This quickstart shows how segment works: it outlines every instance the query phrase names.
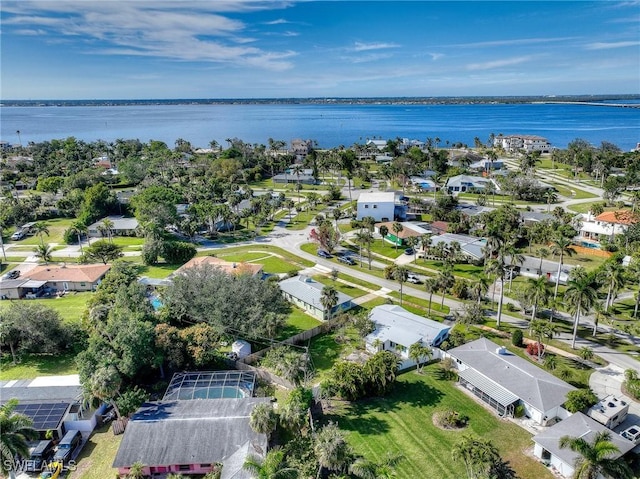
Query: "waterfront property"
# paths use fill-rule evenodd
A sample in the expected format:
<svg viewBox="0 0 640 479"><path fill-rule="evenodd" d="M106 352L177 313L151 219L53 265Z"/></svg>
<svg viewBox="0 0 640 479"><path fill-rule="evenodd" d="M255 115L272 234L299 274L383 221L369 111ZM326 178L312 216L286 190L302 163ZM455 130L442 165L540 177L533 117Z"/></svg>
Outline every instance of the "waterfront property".
<svg viewBox="0 0 640 479"><path fill-rule="evenodd" d="M400 369L405 369L415 365L415 361L409 359L409 348L416 343L430 347L437 347L447 339L451 327L439 322L412 313L397 305L380 305L371 310L370 318L375 324L375 330L365 338L366 350L372 353L380 351L391 351L395 353L401 358L402 362ZM433 350L434 357L439 357L437 351Z"/></svg>
<svg viewBox="0 0 640 479"><path fill-rule="evenodd" d="M580 457L578 453L566 448L560 448L560 439L565 436L581 438L588 442L592 442L598 432L610 432L610 439L620 451L608 457L612 459L621 457L634 448L635 444L619 435L614 433L598 422L582 413L578 412L534 436L534 455L560 475L566 478L573 477L575 470L575 461Z"/></svg>
<svg viewBox="0 0 640 479"><path fill-rule="evenodd" d="M494 140L494 146L502 148L508 152L516 152L523 150L528 153L539 151L542 153L549 153L551 150L551 145L547 139L543 137L532 135L498 135Z"/></svg>
<svg viewBox="0 0 640 479"><path fill-rule="evenodd" d="M460 384L494 409L502 416L514 416L516 406L520 404L524 407L524 414L536 423L542 425L552 424L559 419L566 418L569 413L562 407L567 398L567 394L576 388L538 367L525 359L511 353L503 347L485 338L479 339L447 351L446 355L454 360L458 369Z"/></svg>
<svg viewBox="0 0 640 479"><path fill-rule="evenodd" d="M304 275L298 275L284 280L279 283L279 286L282 291L284 298L300 308L315 318L323 321L329 319L335 315L338 311L347 311L356 305L352 301L353 298L341 292L337 291L338 299L337 304L329 310L322 303L322 292L324 285Z"/></svg>

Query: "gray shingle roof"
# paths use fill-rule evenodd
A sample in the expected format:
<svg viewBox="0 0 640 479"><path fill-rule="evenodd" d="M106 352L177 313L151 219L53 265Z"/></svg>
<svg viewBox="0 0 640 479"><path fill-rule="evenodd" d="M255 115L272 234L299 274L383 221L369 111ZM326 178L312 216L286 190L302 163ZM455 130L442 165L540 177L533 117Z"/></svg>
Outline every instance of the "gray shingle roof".
<svg viewBox="0 0 640 479"><path fill-rule="evenodd" d="M544 412L563 404L566 400L567 392L577 389L526 360L507 351L506 354L498 354L499 345L485 338L481 338L448 351L451 356L458 359L495 383L501 386L538 410Z"/></svg>
<svg viewBox="0 0 640 479"><path fill-rule="evenodd" d="M564 436L577 437L581 437L588 442L592 441L597 433L603 431L609 431L611 434L611 440L618 448L620 452L612 457L616 458L622 456L635 446L632 442L611 431L604 426L592 419L579 412L541 432L532 439L552 454L571 466L579 455L568 448L562 449L559 445L560 438Z"/></svg>
<svg viewBox="0 0 640 479"><path fill-rule="evenodd" d="M279 284L281 290L285 292L307 304L312 305L323 311L324 309L321 302L322 290L325 285L303 275L299 275L282 281ZM343 293L338 292L338 300L336 307L348 302L352 301L353 298Z"/></svg>
<svg viewBox="0 0 640 479"><path fill-rule="evenodd" d="M223 463L223 477L245 478L243 474L237 475L237 466L240 462L238 455L242 456L242 462L250 454L262 457L267 449L267 435L254 433L249 424L250 414L256 404L270 402L270 398L246 398L242 399L221 399L162 401L145 403L134 415L128 424L122 441L112 467L127 467L138 461L150 466L181 464L214 463L219 462ZM238 453L242 448L246 453Z"/></svg>
<svg viewBox="0 0 640 479"><path fill-rule="evenodd" d="M376 325L376 330L365 338L367 342L372 343L377 339L383 342L389 340L401 345L408 347L417 342L421 341L426 344L430 344L432 340L444 331L448 331L451 327L444 324L412 313L397 305L381 305L372 309L370 318Z"/></svg>
<svg viewBox="0 0 640 479"><path fill-rule="evenodd" d="M44 386L31 386L32 379L23 380L0 381L0 401L5 402L12 398L18 399L20 403L33 402L42 402L63 401L74 402L82 397L82 388L78 385Z"/></svg>

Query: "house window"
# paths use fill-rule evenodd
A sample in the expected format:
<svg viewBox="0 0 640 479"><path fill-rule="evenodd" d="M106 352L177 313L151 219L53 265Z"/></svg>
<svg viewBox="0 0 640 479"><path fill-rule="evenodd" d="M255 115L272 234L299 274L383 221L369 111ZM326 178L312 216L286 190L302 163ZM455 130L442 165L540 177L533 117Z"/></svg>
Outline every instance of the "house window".
<svg viewBox="0 0 640 479"><path fill-rule="evenodd" d="M373 205L373 209L377 209L378 205L376 204L377 205Z"/></svg>
<svg viewBox="0 0 640 479"><path fill-rule="evenodd" d="M211 466L211 464L209 463L204 463L199 465L201 466L199 467L204 468L210 468Z"/></svg>
<svg viewBox="0 0 640 479"><path fill-rule="evenodd" d="M178 467L179 471L190 471L191 469L191 465L187 465L189 464L185 465L179 465Z"/></svg>
<svg viewBox="0 0 640 479"><path fill-rule="evenodd" d="M364 207L366 209L370 208L369 207L369 205L365 204Z"/></svg>
<svg viewBox="0 0 640 479"><path fill-rule="evenodd" d="M82 287L86 287L86 283L80 283L81 288Z"/></svg>

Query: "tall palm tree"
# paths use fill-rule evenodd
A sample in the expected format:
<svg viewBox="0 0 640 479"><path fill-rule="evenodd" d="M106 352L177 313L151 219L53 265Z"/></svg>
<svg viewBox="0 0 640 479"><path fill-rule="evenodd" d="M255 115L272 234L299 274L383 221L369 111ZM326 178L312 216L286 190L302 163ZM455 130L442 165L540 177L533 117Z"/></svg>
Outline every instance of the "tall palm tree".
<svg viewBox="0 0 640 479"><path fill-rule="evenodd" d="M362 229L355 234L355 239L356 243L360 245L361 249L363 245L367 251L368 263L368 269L371 270L372 257L371 254L371 246L374 240L372 233L367 229ZM362 261L360 264L362 265Z"/></svg>
<svg viewBox="0 0 640 479"><path fill-rule="evenodd" d="M514 269L517 264L523 264L525 260L524 255L520 254L517 249L514 242L511 242L504 245L504 254L509 256L509 292L511 292L512 286L513 277L515 276Z"/></svg>
<svg viewBox="0 0 640 479"><path fill-rule="evenodd" d="M403 231L404 228L403 228L402 224L398 222L394 222L392 225L392 229L397 239L396 238L395 245L397 251L398 245L400 241L399 237L399 233Z"/></svg>
<svg viewBox="0 0 640 479"><path fill-rule="evenodd" d="M392 270L393 278L399 283L400 289L400 306L403 302L403 285L406 281L408 277L408 270L405 266L399 265L394 265Z"/></svg>
<svg viewBox="0 0 640 479"><path fill-rule="evenodd" d="M260 434L264 434L268 436L275 430L277 421L277 416L271 404L264 403L260 403L253 408L250 417L250 427L256 432Z"/></svg>
<svg viewBox="0 0 640 479"><path fill-rule="evenodd" d="M563 261L565 255L571 256L575 253L575 249L572 246L571 240L567 238L561 233L559 232L556 236L553 241L552 251L553 255L559 257L557 274L554 291L554 300L557 296L559 285L560 277Z"/></svg>
<svg viewBox="0 0 640 479"><path fill-rule="evenodd" d="M423 258L426 262L426 258L427 252L430 249L432 241L431 238L432 238L432 234L430 233L426 233L421 235L420 240L422 249L424 254Z"/></svg>
<svg viewBox="0 0 640 479"><path fill-rule="evenodd" d="M495 275L500 282L500 293L498 306L496 327L500 328L501 322L501 318L504 296L504 281L506 265L505 266L504 254L499 254L497 258L489 260L485 267L485 273L489 275Z"/></svg>
<svg viewBox="0 0 640 479"><path fill-rule="evenodd" d="M297 477L297 469L285 466L285 453L280 449L276 448L269 451L263 460L255 456L248 456L242 467L254 474L259 479L285 479Z"/></svg>
<svg viewBox="0 0 640 479"><path fill-rule="evenodd" d="M32 230L35 234L39 235L40 239L41 245L44 245L43 234L45 234L49 237L50 232L48 228L48 224L43 221L39 221L41 222L37 222L32 226Z"/></svg>
<svg viewBox="0 0 640 479"><path fill-rule="evenodd" d="M621 264L614 260L610 260L602 265L599 272L604 284L608 285L607 292L607 297L604 306L606 312L613 303L616 293L625 283L625 272Z"/></svg>
<svg viewBox="0 0 640 479"><path fill-rule="evenodd" d="M417 372L420 373L422 369L422 363L429 360L432 356L432 351L430 347L419 342L416 342L410 346L408 352L409 358L416 363L417 367Z"/></svg>
<svg viewBox="0 0 640 479"><path fill-rule="evenodd" d="M15 399L11 399L0 407L0 471L4 474L8 474L11 479L16 477L15 472L17 465L15 460L17 456L29 457L29 452L28 441L33 440L38 438L38 432L32 428L33 422L30 417L14 411L19 402Z"/></svg>
<svg viewBox="0 0 640 479"><path fill-rule="evenodd" d="M424 284L426 292L429 294L429 298L428 315L431 315L432 297L434 292L438 291L439 286L436 278L428 277L430 278L426 278Z"/></svg>
<svg viewBox="0 0 640 479"><path fill-rule="evenodd" d="M452 265L446 264L440 269L437 278L438 289L441 291L442 296L441 301L441 310L443 310L446 293L449 289L454 284L455 280L453 273Z"/></svg>
<svg viewBox="0 0 640 479"><path fill-rule="evenodd" d="M571 349L575 349L575 344L580 317L581 315L588 314L592 309L597 299L597 287L591 275L568 281L567 289L564 295L564 301L570 313L574 314L574 325Z"/></svg>
<svg viewBox="0 0 640 479"><path fill-rule="evenodd" d="M82 235L88 233L88 228L82 221L77 221L72 224L70 228L71 232L77 236L78 242L80 247L81 255L83 252L82 239ZM88 235L86 239L89 239Z"/></svg>
<svg viewBox="0 0 640 479"><path fill-rule="evenodd" d="M528 301L533 305L531 317L531 321L535 320L539 305L540 306L545 306L548 302L551 296L551 292L549 284L547 280L544 276L537 278L528 278L525 290L525 295Z"/></svg>
<svg viewBox="0 0 640 479"><path fill-rule="evenodd" d="M294 164L293 167L292 172L296 175L297 181L296 187L298 191L298 193L301 189L300 179L300 175L304 169L302 164ZM299 193L298 194L298 203L300 203L301 199L301 197Z"/></svg>
<svg viewBox="0 0 640 479"><path fill-rule="evenodd" d="M332 315L332 310L337 304L339 299L337 290L332 286L324 286L322 290L320 301L322 305L327 313L328 319L331 319Z"/></svg>
<svg viewBox="0 0 640 479"><path fill-rule="evenodd" d="M545 247L539 247L537 251L537 256L538 256L540 260L539 267L539 274L542 275L542 269L543 259L547 258L551 253L549 249Z"/></svg>
<svg viewBox="0 0 640 479"><path fill-rule="evenodd" d="M471 289L471 293L472 297L476 298L478 306L482 303L482 299L487 293L489 289L490 285L490 280L486 275L482 275L472 284Z"/></svg>
<svg viewBox="0 0 640 479"><path fill-rule="evenodd" d="M601 431L595 435L592 441L588 441L582 437L562 436L559 443L561 448L568 448L580 455L576 460L575 465L574 479L592 479L603 476L614 477L617 479L633 479L633 474L631 470L621 457L614 458L619 453L619 449L611 440L611 433L608 431Z"/></svg>
<svg viewBox="0 0 640 479"><path fill-rule="evenodd" d="M419 242L419 238L415 236L411 236L407 238L406 242L408 247L409 247L413 250L414 258L414 264L416 263L417 255L417 248L416 248Z"/></svg>
<svg viewBox="0 0 640 479"><path fill-rule="evenodd" d="M45 263L49 263L52 259L53 249L49 244L41 244L36 246L33 250L35 252L34 256Z"/></svg>
<svg viewBox="0 0 640 479"><path fill-rule="evenodd" d="M385 225L381 225L379 228L379 233L381 236L381 240L383 245L384 244L384 240L387 235L389 231L387 226Z"/></svg>

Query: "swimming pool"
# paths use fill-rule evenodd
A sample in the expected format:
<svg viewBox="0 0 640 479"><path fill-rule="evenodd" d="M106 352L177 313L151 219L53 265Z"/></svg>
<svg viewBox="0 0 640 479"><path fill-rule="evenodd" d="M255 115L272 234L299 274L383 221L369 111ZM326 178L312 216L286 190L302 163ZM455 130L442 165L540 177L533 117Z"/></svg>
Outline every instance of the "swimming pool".
<svg viewBox="0 0 640 479"><path fill-rule="evenodd" d="M160 309L163 305L162 301L156 296L150 296L150 298L149 299L152 306L156 311Z"/></svg>

